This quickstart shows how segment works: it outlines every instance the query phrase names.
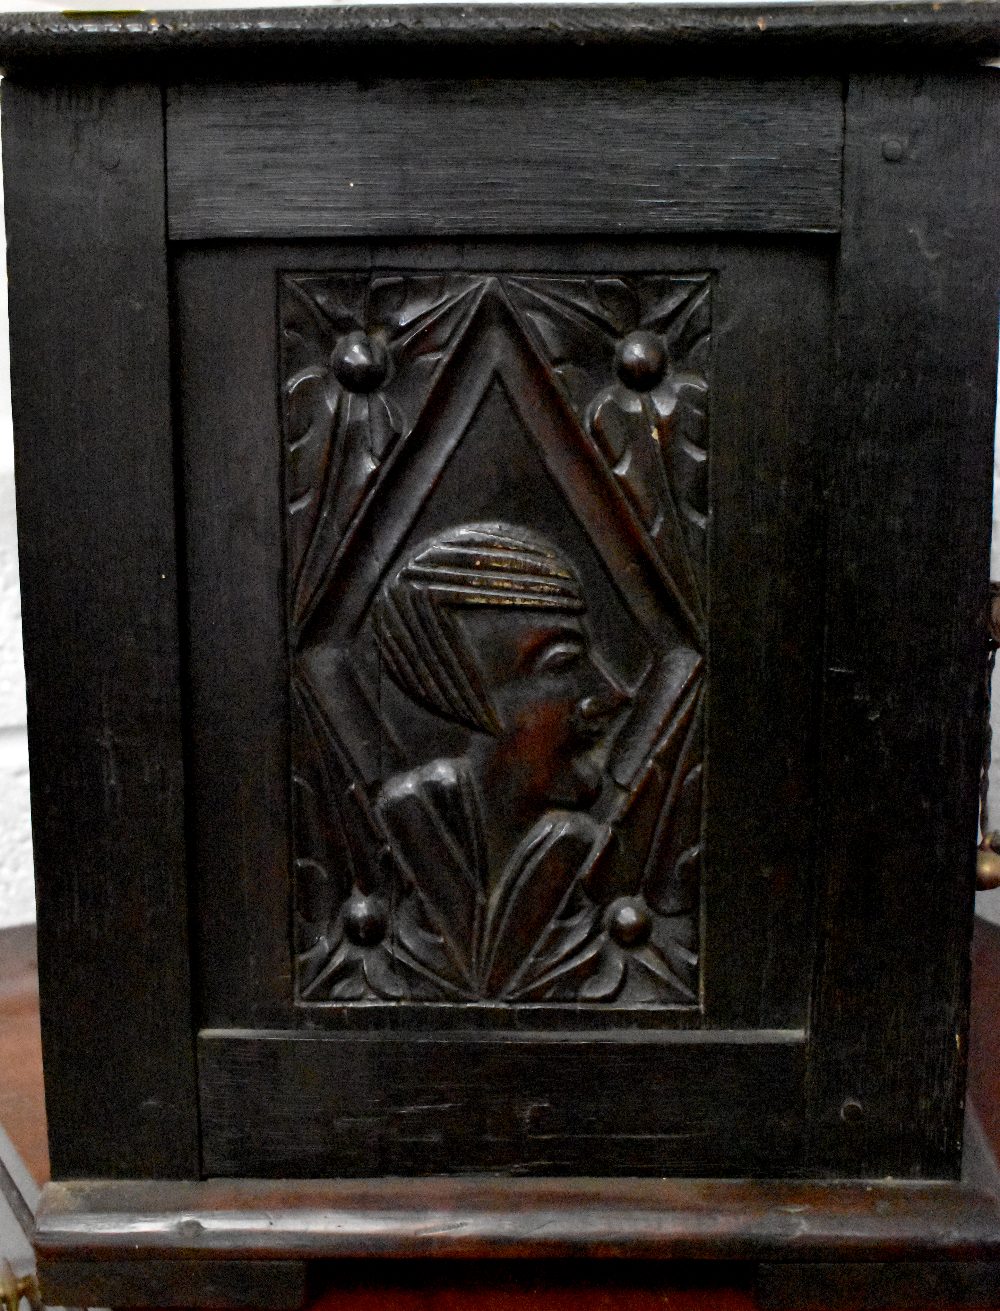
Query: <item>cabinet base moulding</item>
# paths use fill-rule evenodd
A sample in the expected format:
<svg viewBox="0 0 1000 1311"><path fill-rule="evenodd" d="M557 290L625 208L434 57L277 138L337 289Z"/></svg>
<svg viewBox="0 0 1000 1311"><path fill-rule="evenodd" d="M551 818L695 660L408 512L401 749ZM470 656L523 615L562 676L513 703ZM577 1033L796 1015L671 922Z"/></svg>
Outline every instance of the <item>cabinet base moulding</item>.
<svg viewBox="0 0 1000 1311"><path fill-rule="evenodd" d="M513 1258L536 1261L562 1258L742 1262L759 1266L759 1290L770 1305L870 1307L935 1305L982 1306L989 1289L1000 1287L1000 1206L996 1194L981 1182L660 1180L638 1179L539 1179L472 1176L338 1181L73 1182L48 1184L39 1209L36 1242L43 1293L49 1303L88 1305L101 1295L119 1305L148 1301L151 1274L188 1306L297 1305L306 1296L305 1263L337 1258Z"/></svg>

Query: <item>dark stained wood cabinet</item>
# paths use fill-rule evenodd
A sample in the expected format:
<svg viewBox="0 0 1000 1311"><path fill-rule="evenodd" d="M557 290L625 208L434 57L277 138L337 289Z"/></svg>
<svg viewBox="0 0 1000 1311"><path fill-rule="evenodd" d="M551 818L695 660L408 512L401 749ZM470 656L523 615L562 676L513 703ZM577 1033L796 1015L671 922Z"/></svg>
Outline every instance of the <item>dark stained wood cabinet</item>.
<svg viewBox="0 0 1000 1311"><path fill-rule="evenodd" d="M1000 1274L1000 1211L962 1166L966 1020L983 701L997 322L997 151L1000 8L990 0L874 5L354 8L266 13L6 19L0 24L15 424L51 1165L37 1242L49 1302L282 1305L297 1298L306 1262L341 1255L625 1255L758 1260L796 1296L827 1262L951 1264L970 1296Z"/></svg>

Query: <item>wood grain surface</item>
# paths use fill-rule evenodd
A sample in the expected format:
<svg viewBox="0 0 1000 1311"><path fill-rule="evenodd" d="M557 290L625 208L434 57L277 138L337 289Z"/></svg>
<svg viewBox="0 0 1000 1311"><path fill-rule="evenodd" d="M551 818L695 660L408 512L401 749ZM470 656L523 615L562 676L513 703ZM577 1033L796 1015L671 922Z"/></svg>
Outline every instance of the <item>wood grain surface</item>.
<svg viewBox="0 0 1000 1311"><path fill-rule="evenodd" d="M804 1043L800 1034L667 1032L649 1036L620 1031L607 1035L426 1035L202 1034L199 1049L204 1164L208 1175L280 1177L362 1176L488 1171L522 1174L677 1174L780 1175L796 1173L800 1157Z"/></svg>
<svg viewBox="0 0 1000 1311"><path fill-rule="evenodd" d="M11 375L34 844L51 1152L55 1174L148 1175L195 1172L197 1162L188 954L170 359L162 190L162 107L159 89L151 86L59 88L6 80L2 89L11 330Z"/></svg>
<svg viewBox="0 0 1000 1311"><path fill-rule="evenodd" d="M846 107L845 216L835 295L836 442L829 452L830 529L823 780L827 811L819 846L827 890L818 912L824 928L817 971L810 1055L815 1160L833 1171L872 1176L955 1175L959 1168L982 717L996 375L997 195L996 143L1000 102L992 69L963 78L851 77Z"/></svg>
<svg viewBox="0 0 1000 1311"><path fill-rule="evenodd" d="M369 1256L473 1258L626 1257L631 1259L788 1261L941 1260L1000 1260L1000 1214L997 1197L963 1184L946 1182L663 1179L529 1178L482 1175L459 1178L331 1180L82 1181L47 1185L38 1218L37 1249L42 1259L70 1257L152 1259L226 1256L235 1260L287 1258L297 1260Z"/></svg>
<svg viewBox="0 0 1000 1311"><path fill-rule="evenodd" d="M817 62L878 60L880 64L940 60L943 56L990 57L1000 52L1000 7L992 0L902 0L898 3L831 2L745 5L740 3L634 4L625 9L601 4L352 5L253 10L247 13L208 10L162 13L13 13L0 19L0 57L6 70L30 67L38 61L101 59L107 67L128 59L131 67L201 68L212 73L273 69L277 60L300 71L305 63L328 70L332 59L382 68L394 56L399 71L412 73L414 58L423 69L438 56L452 59L457 48L469 59L481 52L485 71L496 71L507 59L521 63L533 55L547 72L554 53L562 65L587 61L606 71L613 60L626 69L645 57L662 68L663 55L677 52L686 60L704 58L787 68L789 59Z"/></svg>
<svg viewBox="0 0 1000 1311"><path fill-rule="evenodd" d="M418 235L601 233L684 231L829 231L839 227L840 163L843 123L840 86L837 80L801 78L773 81L679 79L643 82L550 80L191 85L170 89L167 114L169 231L172 238Z"/></svg>

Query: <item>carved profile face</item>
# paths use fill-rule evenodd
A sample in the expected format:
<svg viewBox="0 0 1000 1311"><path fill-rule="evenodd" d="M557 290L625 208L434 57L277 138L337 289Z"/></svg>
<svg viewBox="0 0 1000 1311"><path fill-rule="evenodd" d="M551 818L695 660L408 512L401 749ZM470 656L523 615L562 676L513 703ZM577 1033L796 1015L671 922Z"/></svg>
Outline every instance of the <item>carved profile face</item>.
<svg viewBox="0 0 1000 1311"><path fill-rule="evenodd" d="M474 524L460 527L418 545L386 582L376 606L375 633L385 667L396 683L418 702L441 715L491 737L493 768L520 780L526 801L553 807L580 808L591 804L600 788L601 769L596 750L625 697L601 664L582 618L587 608L574 567L550 544L532 531L503 524Z"/></svg>
<svg viewBox="0 0 1000 1311"><path fill-rule="evenodd" d="M493 708L498 723L493 768L519 773L522 791L551 807L574 809L591 805L601 786L601 761L597 751L625 697L596 658L589 634L580 617L529 610L500 609L467 611L459 617L477 664L481 684Z"/></svg>

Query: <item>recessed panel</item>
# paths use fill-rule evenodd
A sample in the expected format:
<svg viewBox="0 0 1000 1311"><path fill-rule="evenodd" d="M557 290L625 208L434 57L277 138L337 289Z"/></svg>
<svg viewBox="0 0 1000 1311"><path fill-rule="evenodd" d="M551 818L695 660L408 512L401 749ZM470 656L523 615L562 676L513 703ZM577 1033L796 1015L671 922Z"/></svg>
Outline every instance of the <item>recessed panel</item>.
<svg viewBox="0 0 1000 1311"><path fill-rule="evenodd" d="M713 278L698 269L658 276L282 272L278 280L287 517L286 575L291 661L295 989L299 1004L446 1003L496 1007L694 1007L698 1002L708 460L706 429Z"/></svg>

